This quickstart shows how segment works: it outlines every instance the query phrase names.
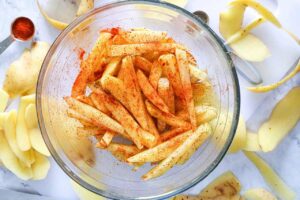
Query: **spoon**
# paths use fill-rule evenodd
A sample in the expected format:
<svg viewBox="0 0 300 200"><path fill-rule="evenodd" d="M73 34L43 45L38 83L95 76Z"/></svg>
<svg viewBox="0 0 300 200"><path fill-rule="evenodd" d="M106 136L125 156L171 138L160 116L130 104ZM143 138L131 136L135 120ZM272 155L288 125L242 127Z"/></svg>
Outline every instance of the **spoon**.
<svg viewBox="0 0 300 200"><path fill-rule="evenodd" d="M256 68L250 63L244 60L237 56L231 48L230 46L226 45L226 47L228 50L232 59L235 64L237 71L244 79L253 84L259 84L263 82L262 78L260 74ZM201 20L207 24L208 24L209 20L209 17L206 12L199 10L192 13L201 19ZM219 39L225 44L225 41L220 38Z"/></svg>
<svg viewBox="0 0 300 200"><path fill-rule="evenodd" d="M24 42L30 40L33 36L35 31L35 27L33 23L29 18L25 17L19 17L15 19L11 25L11 32L9 36L1 42L0 43L0 55L15 41Z"/></svg>

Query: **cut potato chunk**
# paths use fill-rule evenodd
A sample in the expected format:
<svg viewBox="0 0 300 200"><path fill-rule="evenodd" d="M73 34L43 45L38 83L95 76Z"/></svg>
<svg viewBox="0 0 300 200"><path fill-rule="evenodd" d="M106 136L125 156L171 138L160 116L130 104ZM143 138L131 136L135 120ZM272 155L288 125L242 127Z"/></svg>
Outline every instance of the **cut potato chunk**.
<svg viewBox="0 0 300 200"><path fill-rule="evenodd" d="M5 109L7 105L9 98L9 97L8 93L1 89L0 90L0 112L3 112Z"/></svg>

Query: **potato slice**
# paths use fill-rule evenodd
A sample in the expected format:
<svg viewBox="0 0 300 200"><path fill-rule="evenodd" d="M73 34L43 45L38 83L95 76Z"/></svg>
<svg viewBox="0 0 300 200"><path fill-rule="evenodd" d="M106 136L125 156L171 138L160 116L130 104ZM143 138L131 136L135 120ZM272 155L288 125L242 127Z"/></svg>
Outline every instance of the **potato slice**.
<svg viewBox="0 0 300 200"><path fill-rule="evenodd" d="M256 154L252 152L250 152L244 151L244 153L249 160L255 165L266 182L273 191L282 199L296 199L296 196L295 192L291 190L288 185L286 185L283 181L269 165L261 158Z"/></svg>
<svg viewBox="0 0 300 200"><path fill-rule="evenodd" d="M0 90L0 112L4 112L4 111L6 108L9 98L9 96L7 92L1 89Z"/></svg>
<svg viewBox="0 0 300 200"><path fill-rule="evenodd" d="M79 16L84 14L90 10L94 8L94 0L80 0L80 3L77 11L76 16Z"/></svg>
<svg viewBox="0 0 300 200"><path fill-rule="evenodd" d="M243 149L246 144L247 140L247 134L246 125L243 117L240 115L238 126L233 140L231 145L228 151L230 153L236 153L238 151Z"/></svg>
<svg viewBox="0 0 300 200"><path fill-rule="evenodd" d="M201 193L197 196L201 199L214 199L218 197L222 197L225 199L231 199L237 195L239 195L239 193L241 189L241 184L234 174L229 171L224 173L218 177L201 191Z"/></svg>
<svg viewBox="0 0 300 200"><path fill-rule="evenodd" d="M300 104L300 87L295 87L282 99L279 101L273 110L269 119L265 122L263 124L259 129L258 134L258 138L259 144L264 152L273 151L281 141L292 129L296 125L300 118L300 114L299 110Z"/></svg>
<svg viewBox="0 0 300 200"><path fill-rule="evenodd" d="M32 166L33 177L31 178L34 180L41 180L45 178L46 178L47 175L50 168L50 163L48 159L43 155L35 151L34 150L35 160L35 161Z"/></svg>
<svg viewBox="0 0 300 200"><path fill-rule="evenodd" d="M243 196L245 198L248 200L277 200L277 198L272 194L268 191L262 188L253 188L255 189L250 189L245 192Z"/></svg>
<svg viewBox="0 0 300 200"><path fill-rule="evenodd" d="M25 110L25 116L24 114L26 124L28 129L37 128L38 126L38 122L36 110L35 104L31 103L30 105L29 103Z"/></svg>
<svg viewBox="0 0 300 200"><path fill-rule="evenodd" d="M155 90L157 90L158 84L158 82L162 74L162 68L160 64L156 61L155 61L152 66L149 77L149 81L152 86Z"/></svg>
<svg viewBox="0 0 300 200"><path fill-rule="evenodd" d="M32 172L31 168L21 165L18 159L13 152L9 146L9 145L6 139L2 130L0 130L0 159L4 166L18 177L23 180L30 180L28 179L32 178Z"/></svg>
<svg viewBox="0 0 300 200"><path fill-rule="evenodd" d="M25 119L25 112L27 105L32 104L30 103L35 103L35 95L27 95L29 96L25 96L21 97L18 112L16 126L16 137L17 143L21 151L28 151L31 147L28 130Z"/></svg>
<svg viewBox="0 0 300 200"><path fill-rule="evenodd" d="M300 72L300 60L297 65L292 72L289 73L289 74L279 81L275 83L268 85L264 86L248 87L247 89L253 92L259 93L263 92L267 92L275 89L289 80L293 77L299 72Z"/></svg>
<svg viewBox="0 0 300 200"><path fill-rule="evenodd" d="M144 151L129 158L128 159L129 162L155 162L160 161L166 158L192 134L192 131L188 131L186 132L181 134L156 146L150 149Z"/></svg>
<svg viewBox="0 0 300 200"><path fill-rule="evenodd" d="M34 149L38 152L44 155L50 157L48 156L52 156L51 155L42 137L40 129L37 127L29 130L29 136L31 144L33 148Z"/></svg>
<svg viewBox="0 0 300 200"><path fill-rule="evenodd" d="M242 39L231 44L231 47L238 56L246 60L254 62L260 62L262 61L271 55L269 50L265 44L255 36L251 34L249 34Z"/></svg>
<svg viewBox="0 0 300 200"><path fill-rule="evenodd" d="M11 111L7 113L2 113L0 114L4 116L3 124L3 128L4 134L9 145L14 154L15 154L20 161L20 162L24 163L25 166L30 168L31 165L34 161L34 157L32 157L30 150L26 151L22 151L20 150L16 140L16 122L17 112L14 110Z"/></svg>
<svg viewBox="0 0 300 200"><path fill-rule="evenodd" d="M199 126L193 133L190 137L189 137L174 151L165 159L156 166L153 168L142 177L145 180L147 180L155 178L164 174L165 173L175 165L180 158L182 156L191 148L192 148L195 143L199 140L203 141L207 139L208 136L210 131L210 126L207 124L206 124Z"/></svg>
<svg viewBox="0 0 300 200"><path fill-rule="evenodd" d="M257 152L258 151L262 151L261 147L260 147L258 138L258 134L247 132L246 139L246 143L244 147L243 146L243 150L248 151L253 151Z"/></svg>
<svg viewBox="0 0 300 200"><path fill-rule="evenodd" d="M175 53L178 67L181 81L183 90L184 92L182 93L186 103L188 114L189 112L189 121L191 122L193 130L194 129L195 129L197 125L197 122L196 117L194 104L193 95L189 71L188 64L187 56L185 51L178 49L176 49Z"/></svg>

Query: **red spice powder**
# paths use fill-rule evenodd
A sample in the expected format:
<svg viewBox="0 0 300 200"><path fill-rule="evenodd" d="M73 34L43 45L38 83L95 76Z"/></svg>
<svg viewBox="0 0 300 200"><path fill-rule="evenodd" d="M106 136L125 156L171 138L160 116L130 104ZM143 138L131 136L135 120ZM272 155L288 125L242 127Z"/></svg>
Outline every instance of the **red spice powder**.
<svg viewBox="0 0 300 200"><path fill-rule="evenodd" d="M12 26L12 32L13 36L17 39L24 40L26 40L32 37L34 33L35 30L34 25L31 20L25 17L18 17L14 22Z"/></svg>

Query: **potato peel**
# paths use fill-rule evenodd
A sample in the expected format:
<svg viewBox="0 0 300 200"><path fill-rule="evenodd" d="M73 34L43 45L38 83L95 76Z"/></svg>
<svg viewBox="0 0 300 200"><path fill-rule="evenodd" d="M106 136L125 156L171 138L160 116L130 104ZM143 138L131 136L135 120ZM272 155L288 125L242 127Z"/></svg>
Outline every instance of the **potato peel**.
<svg viewBox="0 0 300 200"><path fill-rule="evenodd" d="M289 80L293 77L299 72L300 72L300 60L297 65L292 72L289 73L289 74L279 81L275 83L269 85L253 87L247 87L247 89L253 92L259 93L268 92L275 89Z"/></svg>
<svg viewBox="0 0 300 200"><path fill-rule="evenodd" d="M243 197L248 200L277 200L277 198L272 194L268 191L262 188L253 188L248 190L244 193Z"/></svg>
<svg viewBox="0 0 300 200"><path fill-rule="evenodd" d="M251 152L244 151L245 156L255 165L266 182L270 187L281 199L292 200L296 199L296 195L294 191L291 190L276 173L264 160L257 155L255 153Z"/></svg>
<svg viewBox="0 0 300 200"><path fill-rule="evenodd" d="M258 138L258 134L247 132L246 139L246 143L244 147L243 146L243 150L248 151L253 151L257 152L258 151L262 151L261 147L260 147Z"/></svg>
<svg viewBox="0 0 300 200"><path fill-rule="evenodd" d="M292 129L296 125L300 118L300 114L299 110L300 106L300 87L295 87L281 100L277 104L273 110L270 117L268 121L263 124L260 128L258 132L258 140L261 147L264 152L273 151L280 142Z"/></svg>
<svg viewBox="0 0 300 200"><path fill-rule="evenodd" d="M245 121L243 117L241 116L240 116L238 125L234 138L230 147L228 151L230 153L236 153L238 151L243 149L246 143L246 136L247 134Z"/></svg>

